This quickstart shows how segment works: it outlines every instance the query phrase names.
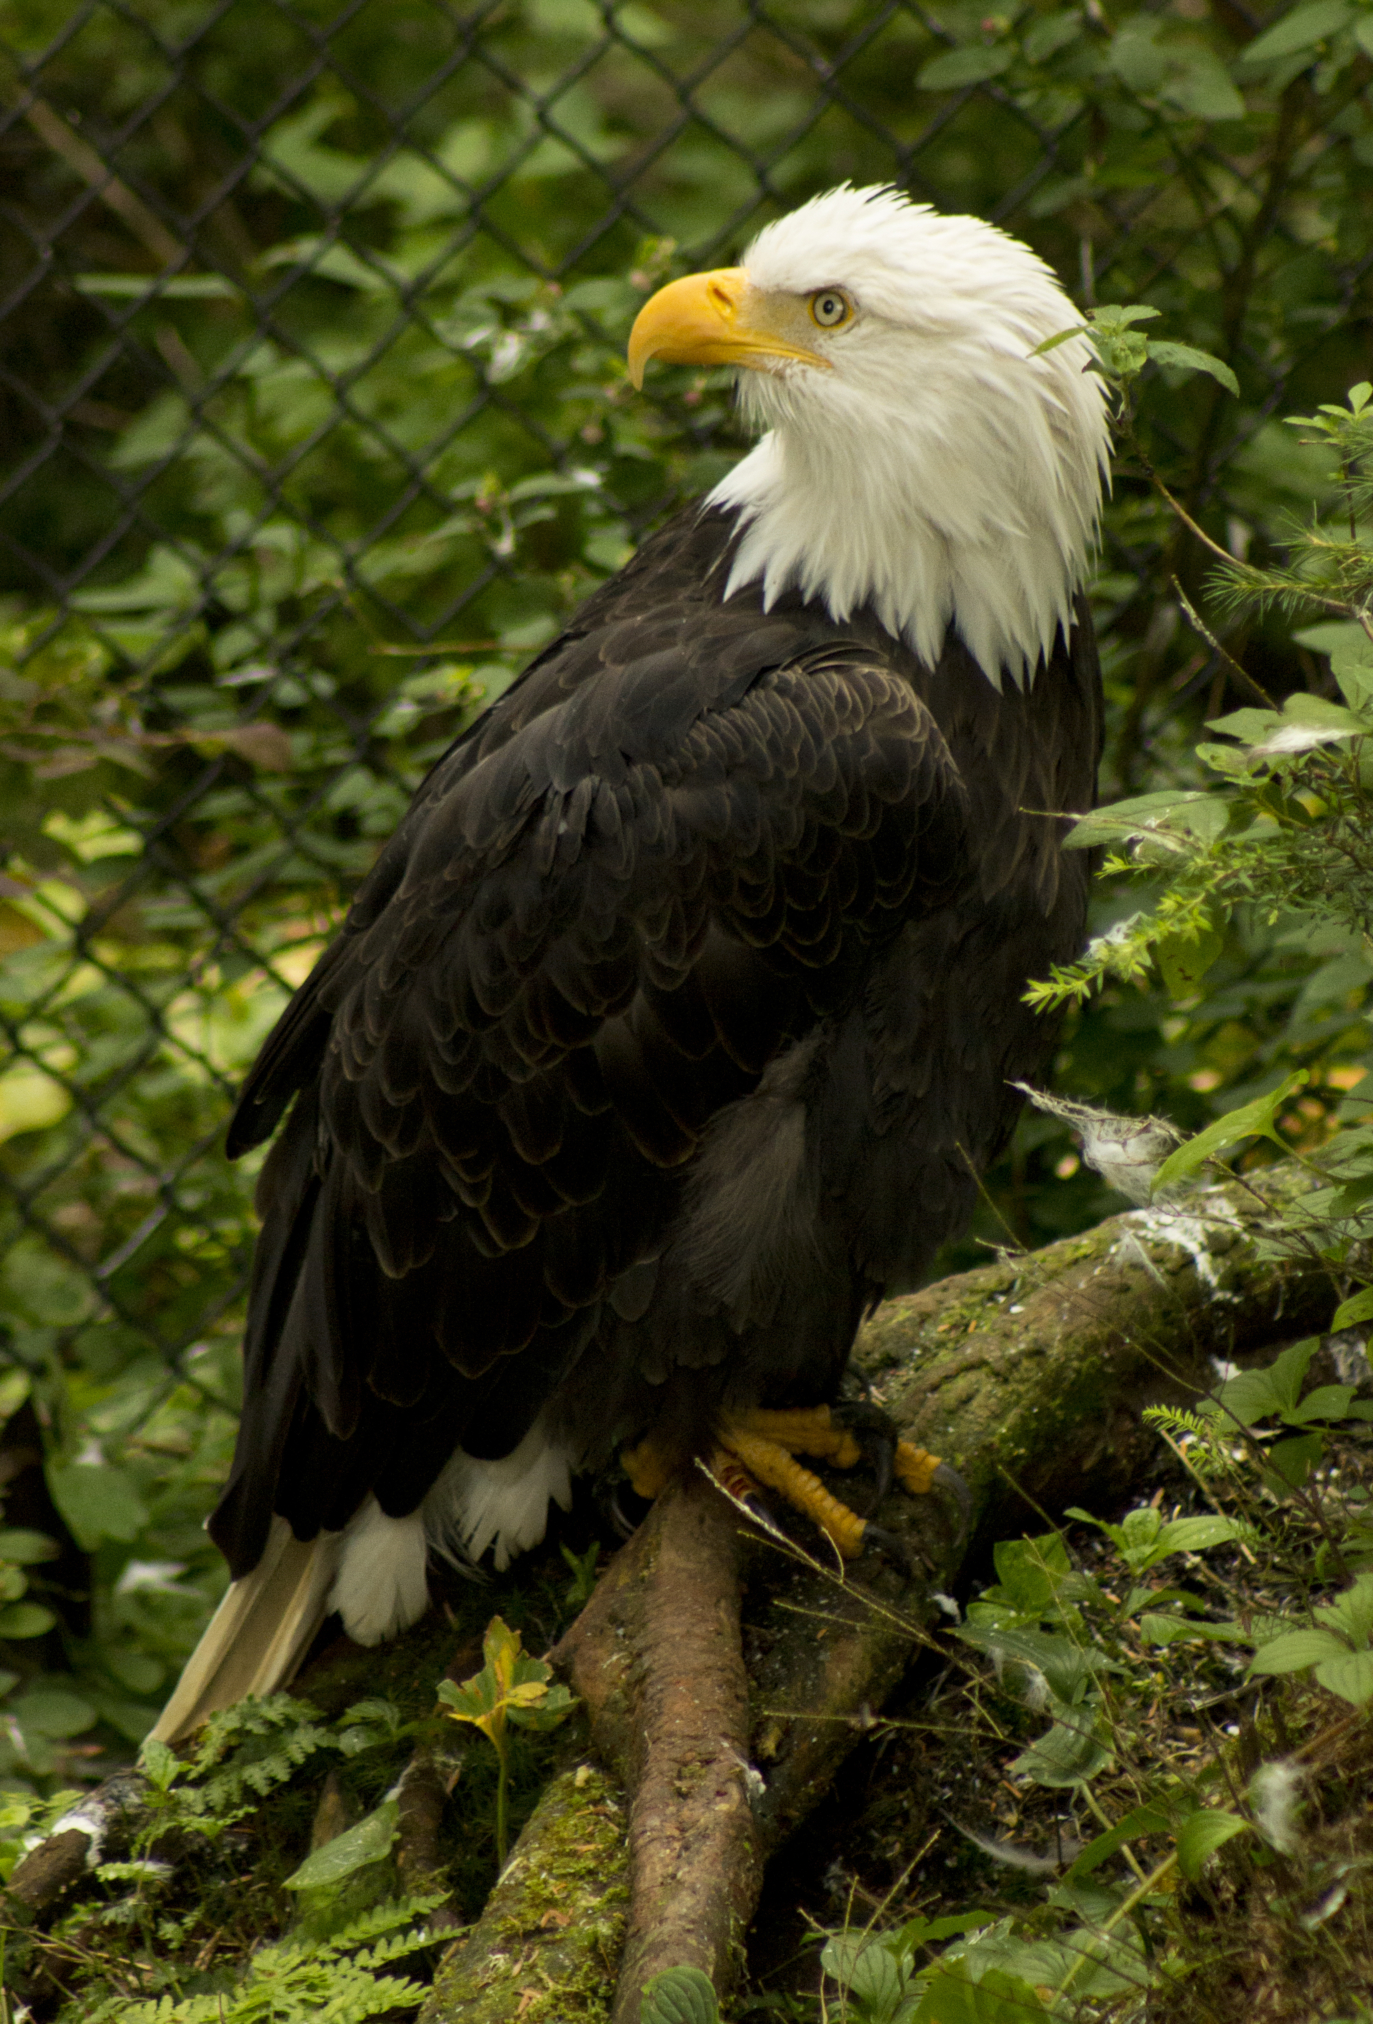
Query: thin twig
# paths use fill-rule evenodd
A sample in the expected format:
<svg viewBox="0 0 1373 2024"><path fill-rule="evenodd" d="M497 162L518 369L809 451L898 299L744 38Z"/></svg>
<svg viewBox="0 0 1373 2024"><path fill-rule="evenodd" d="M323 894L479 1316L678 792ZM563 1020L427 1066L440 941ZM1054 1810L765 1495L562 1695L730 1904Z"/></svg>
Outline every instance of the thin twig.
<svg viewBox="0 0 1373 2024"><path fill-rule="evenodd" d="M1197 612L1182 587L1178 578L1175 574L1170 580L1192 627L1202 636L1241 685L1251 691L1270 709L1276 709L1277 705L1258 681L1243 668L1213 634Z"/></svg>

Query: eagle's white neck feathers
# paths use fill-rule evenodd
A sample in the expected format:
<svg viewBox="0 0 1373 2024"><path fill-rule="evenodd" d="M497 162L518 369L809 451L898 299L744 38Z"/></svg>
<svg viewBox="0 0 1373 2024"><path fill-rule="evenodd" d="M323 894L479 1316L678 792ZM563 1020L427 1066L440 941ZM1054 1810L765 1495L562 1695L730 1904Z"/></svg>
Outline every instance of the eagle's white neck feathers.
<svg viewBox="0 0 1373 2024"><path fill-rule="evenodd" d="M1070 613L1096 534L1108 447L1105 390L1080 336L1036 359L1035 346L1081 319L1046 266L1024 245L976 217L940 215L889 190L855 190L845 185L765 228L743 257L750 284L764 291L808 298L818 289L843 288L857 309L847 329L812 333L831 371L792 361L738 374L743 415L768 433L705 502L743 515L726 594L760 579L768 606L791 585L823 600L838 621L869 601L887 628L933 664L951 620L992 683L1029 681Z"/></svg>

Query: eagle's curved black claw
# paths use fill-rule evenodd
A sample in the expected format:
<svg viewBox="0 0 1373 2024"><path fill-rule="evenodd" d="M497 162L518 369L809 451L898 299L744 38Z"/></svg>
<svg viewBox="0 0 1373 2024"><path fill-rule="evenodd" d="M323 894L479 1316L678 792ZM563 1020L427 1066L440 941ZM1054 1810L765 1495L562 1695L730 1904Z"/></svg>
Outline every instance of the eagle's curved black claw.
<svg viewBox="0 0 1373 2024"><path fill-rule="evenodd" d="M874 1489L869 1501L869 1509L876 1510L890 1492L894 1478L894 1459L898 1436L894 1424L886 1412L865 1400L841 1402L830 1409L832 1422L852 1433L862 1449L863 1459L873 1471Z"/></svg>
<svg viewBox="0 0 1373 2024"><path fill-rule="evenodd" d="M953 1502L958 1512L958 1525L954 1540L955 1544L961 1543L969 1531L973 1508L972 1492L963 1477L949 1463L941 1461L935 1470L931 1487L941 1489Z"/></svg>

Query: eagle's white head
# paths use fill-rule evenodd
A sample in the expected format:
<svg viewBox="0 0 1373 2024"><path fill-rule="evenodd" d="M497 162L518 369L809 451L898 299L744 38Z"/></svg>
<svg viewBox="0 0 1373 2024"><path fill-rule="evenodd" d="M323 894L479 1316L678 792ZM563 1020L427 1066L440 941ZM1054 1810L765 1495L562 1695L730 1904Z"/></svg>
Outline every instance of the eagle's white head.
<svg viewBox="0 0 1373 2024"><path fill-rule="evenodd" d="M992 683L1028 681L1070 613L1095 538L1109 448L1105 390L1080 336L1037 358L1036 346L1081 319L1049 270L1025 245L978 218L938 214L888 188L857 190L845 185L811 201L758 234L739 266L673 282L644 305L630 338L630 370L638 384L648 359L738 366L743 414L767 433L705 503L739 510L744 523L727 590L761 579L768 604L792 584L824 600L837 621L870 600L885 625L933 663L951 620Z"/></svg>

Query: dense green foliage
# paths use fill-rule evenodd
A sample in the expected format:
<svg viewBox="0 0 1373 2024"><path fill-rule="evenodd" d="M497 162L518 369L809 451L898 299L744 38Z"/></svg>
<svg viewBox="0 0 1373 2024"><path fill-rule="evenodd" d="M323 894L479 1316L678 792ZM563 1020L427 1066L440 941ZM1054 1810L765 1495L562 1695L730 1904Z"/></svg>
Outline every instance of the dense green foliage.
<svg viewBox="0 0 1373 2024"><path fill-rule="evenodd" d="M1366 369L1373 220L1373 15L1342 0L1296 6L1256 41L1241 13L1030 7L1012 18L950 3L931 16L802 0L774 16L733 6L526 0L459 20L419 0L374 0L348 14L239 0L220 15L189 0L73 14L63 0L4 0L0 88L16 181L0 243L9 307L0 738L6 881L0 892L0 1014L14 1056L0 1074L0 1283L7 1362L0 1407L47 1463L14 1480L2 1571L6 1715L0 1773L18 1787L98 1773L143 1732L224 1577L199 1528L232 1441L240 1296L252 1232L249 1171L226 1166L219 1142L234 1083L431 760L662 511L702 489L734 453L723 376L674 372L650 401L627 389L621 343L642 294L668 272L737 250L751 222L834 180L897 177L946 206L994 214L1033 240L1081 295L1157 306L1161 337L1218 355L1241 393L1159 356L1134 387L1137 440L1211 538L1261 564L1286 552L1289 516L1344 511L1339 477L1274 416L1339 400ZM1369 958L1357 918L1240 903L1207 902L1207 968L1120 966L1072 1017L1059 1070L1065 1089L1124 1111L1162 1108L1190 1129L1305 1072L1279 1124L1315 1142L1363 1065ZM1207 556L1127 454L1111 509L1096 596L1112 718L1104 791L1204 791L1192 749L1200 718L1224 706L1229 664L1180 617L1174 576L1272 696L1329 694L1328 635L1206 601ZM1113 1200L1052 1119L1035 1117L996 1176L981 1239L1042 1239L1095 1220ZM94 194L80 149L104 155L143 209ZM1285 758L1226 792L1289 792ZM1101 932L1141 905L1134 892L1102 900ZM1344 778L1338 741L1299 761Z"/></svg>

